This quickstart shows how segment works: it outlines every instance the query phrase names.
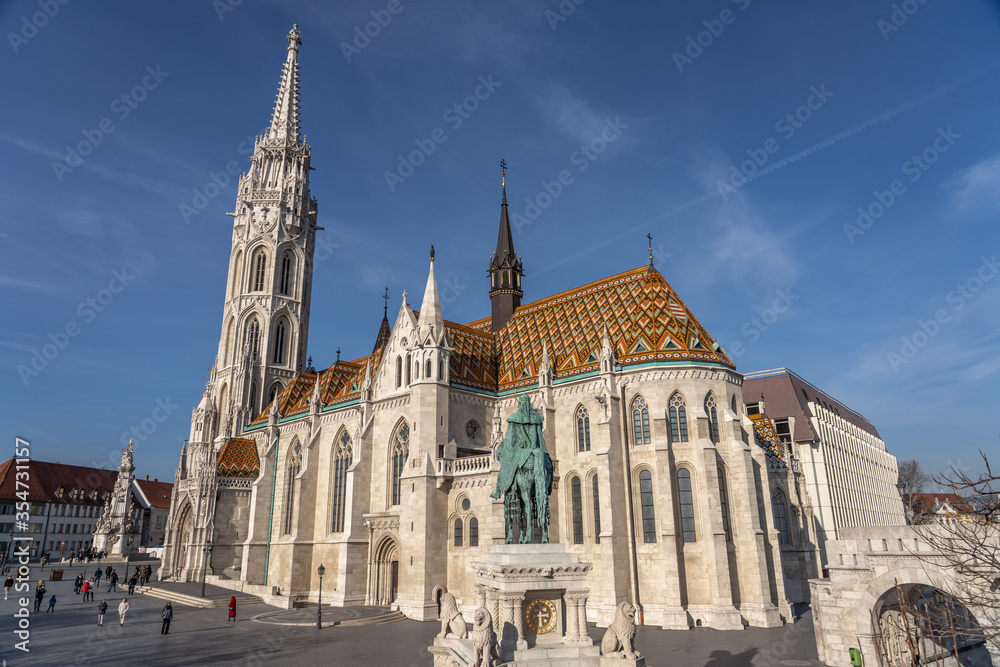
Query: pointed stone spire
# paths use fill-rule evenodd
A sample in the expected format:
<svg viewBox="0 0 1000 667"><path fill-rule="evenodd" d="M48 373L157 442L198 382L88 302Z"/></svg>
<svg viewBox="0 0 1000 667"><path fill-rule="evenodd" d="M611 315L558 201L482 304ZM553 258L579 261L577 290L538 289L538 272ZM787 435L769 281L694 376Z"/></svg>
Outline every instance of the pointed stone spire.
<svg viewBox="0 0 1000 667"><path fill-rule="evenodd" d="M299 74L297 58L298 49L301 44L300 33L295 23L287 36L289 44L287 56L279 85L277 97L270 125L266 136L269 141L290 145L302 143L299 131Z"/></svg>
<svg viewBox="0 0 1000 667"><path fill-rule="evenodd" d="M551 365L549 359L546 342L543 341L542 357L539 366L539 385L550 385L552 381L551 372Z"/></svg>
<svg viewBox="0 0 1000 667"><path fill-rule="evenodd" d="M602 374L614 371L615 356L614 349L609 336L607 325L605 323L602 335L602 344L600 356L601 368Z"/></svg>
<svg viewBox="0 0 1000 667"><path fill-rule="evenodd" d="M417 323L422 337L432 332L436 341L444 332L443 317L434 268L434 249L431 245L430 264L429 273Z"/></svg>
<svg viewBox="0 0 1000 667"><path fill-rule="evenodd" d="M489 270L491 284L489 293L492 303L492 331L496 332L503 328L520 304L523 293L521 288L522 264L514 249L505 190L506 162L501 159L502 177L502 191L501 214L498 235L497 249L491 259Z"/></svg>

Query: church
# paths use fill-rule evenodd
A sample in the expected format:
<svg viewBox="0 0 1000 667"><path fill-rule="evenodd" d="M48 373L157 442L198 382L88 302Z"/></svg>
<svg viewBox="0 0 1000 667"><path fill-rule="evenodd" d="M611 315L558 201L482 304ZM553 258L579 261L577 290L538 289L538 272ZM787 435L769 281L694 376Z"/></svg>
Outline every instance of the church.
<svg viewBox="0 0 1000 667"><path fill-rule="evenodd" d="M465 324L447 320L436 282L434 247L429 248L427 279L419 299L406 293L392 321L385 314L368 355L317 370L306 360L318 204L309 187L311 149L299 132L299 32L293 26L270 126L257 140L249 169L239 179L222 328L215 362L176 469L161 577L211 583L259 593L272 603L317 599L319 566L324 565L323 600L335 605L391 605L415 620L436 618L443 589L453 593L463 611L478 606L472 564L505 539L503 503L490 497L499 467L493 453L522 394L544 419L543 436L554 466L549 538L594 567L589 576L588 620L607 625L620 601L635 603L642 623L670 629L772 627L792 618L792 603L808 601L806 579L819 575L809 506L791 450L782 446L756 398L744 400L743 379L734 364L651 262L531 303L523 303L522 260L515 250L503 181L496 248L489 264L491 315ZM787 588L785 570L796 572Z"/></svg>

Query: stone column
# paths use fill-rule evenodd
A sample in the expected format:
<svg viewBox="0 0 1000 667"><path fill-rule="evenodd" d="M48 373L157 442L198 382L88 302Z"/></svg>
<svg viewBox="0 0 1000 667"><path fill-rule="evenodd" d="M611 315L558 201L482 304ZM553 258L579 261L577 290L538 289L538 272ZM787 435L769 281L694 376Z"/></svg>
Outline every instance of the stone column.
<svg viewBox="0 0 1000 667"><path fill-rule="evenodd" d="M490 611L492 617L494 630L499 638L502 639L503 633L503 621L500 602L498 596L498 592L494 589L487 588L486 592L487 596L486 606Z"/></svg>
<svg viewBox="0 0 1000 667"><path fill-rule="evenodd" d="M522 591L521 593L512 593L512 612L514 616L514 625L517 634L516 641L517 649L522 650L527 649L527 642L525 638L524 617L524 603L525 595Z"/></svg>
<svg viewBox="0 0 1000 667"><path fill-rule="evenodd" d="M564 596L564 600L566 608L565 616L566 622L566 629L564 637L564 642L571 645L578 642L580 638L578 623L578 615L577 608L580 602L579 595L567 591Z"/></svg>

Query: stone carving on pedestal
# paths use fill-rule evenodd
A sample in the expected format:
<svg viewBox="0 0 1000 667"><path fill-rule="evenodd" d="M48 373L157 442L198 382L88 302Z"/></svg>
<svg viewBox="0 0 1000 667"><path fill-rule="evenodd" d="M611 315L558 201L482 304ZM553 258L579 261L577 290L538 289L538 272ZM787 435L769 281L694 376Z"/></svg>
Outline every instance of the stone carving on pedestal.
<svg viewBox="0 0 1000 667"><path fill-rule="evenodd" d="M497 636L494 630L492 617L490 611L484 607L480 607L475 610L472 638L473 642L473 659L470 667L495 667L501 658L497 641Z"/></svg>
<svg viewBox="0 0 1000 667"><path fill-rule="evenodd" d="M642 657L634 648L635 625L634 618L636 612L635 607L630 603L625 601L618 604L613 622L608 628L602 640L601 647L602 654L606 657L628 659L638 659Z"/></svg>
<svg viewBox="0 0 1000 667"><path fill-rule="evenodd" d="M465 620L458 608L455 596L445 590L441 597L441 609L440 613L441 625L441 631L437 636L441 638L447 638L452 637L463 639L467 637L467 629Z"/></svg>

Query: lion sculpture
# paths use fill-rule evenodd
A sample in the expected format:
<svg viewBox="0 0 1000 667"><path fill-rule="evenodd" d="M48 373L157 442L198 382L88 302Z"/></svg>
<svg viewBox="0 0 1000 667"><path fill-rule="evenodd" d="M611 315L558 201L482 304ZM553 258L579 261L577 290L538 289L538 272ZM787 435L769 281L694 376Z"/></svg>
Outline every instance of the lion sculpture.
<svg viewBox="0 0 1000 667"><path fill-rule="evenodd" d="M494 667L500 657L497 642L497 636L493 628L492 617L490 611L483 607L475 609L472 636L474 651L471 667Z"/></svg>
<svg viewBox="0 0 1000 667"><path fill-rule="evenodd" d="M455 597L450 593L446 591L441 595L441 607L439 617L441 621L441 630L438 637L445 638L450 636L465 639L467 636L467 627L464 619L461 613L458 609Z"/></svg>
<svg viewBox="0 0 1000 667"><path fill-rule="evenodd" d="M634 606L626 600L617 605L613 622L608 628L601 642L601 651L604 656L629 659L638 659L642 657L634 648L634 638L636 631L634 619L636 611Z"/></svg>

